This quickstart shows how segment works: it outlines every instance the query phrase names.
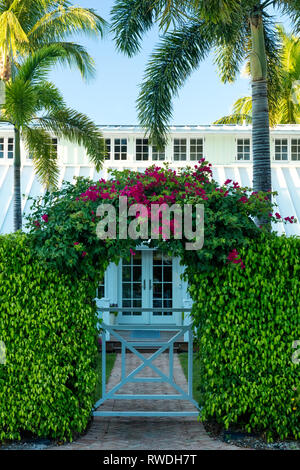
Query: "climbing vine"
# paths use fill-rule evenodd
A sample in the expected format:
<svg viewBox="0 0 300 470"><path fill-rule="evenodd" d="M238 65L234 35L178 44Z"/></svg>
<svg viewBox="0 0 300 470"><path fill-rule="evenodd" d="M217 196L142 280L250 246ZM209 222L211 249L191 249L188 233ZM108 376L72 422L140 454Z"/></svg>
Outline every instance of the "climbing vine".
<svg viewBox="0 0 300 470"><path fill-rule="evenodd" d="M247 246L251 239L257 239L265 228L255 225L254 218L268 218L273 222L283 220L270 200L271 193L253 192L250 188L240 187L238 183L227 179L221 186L213 179L211 165L204 158L193 167L188 167L175 171L166 165L162 167L152 166L143 173L128 170L112 171L109 179L95 182L82 178L77 178L75 184L64 183L62 189L34 200L28 224L34 249L47 264L69 269L73 272L84 271L93 276L97 274L100 265L106 265L111 261L118 261L121 257L127 258L142 241L152 247L156 247L174 256L179 256L184 264L194 271L208 272L227 263L235 264L239 269L244 269L244 264L238 253L239 248ZM155 238L149 234L146 240L142 238L142 230L136 240L120 237L120 230L124 232L124 222L128 227L134 219L137 223L143 219L144 215L139 213L127 217L126 221L120 220L119 207L120 197L127 198L128 207L141 203L146 208L147 214L151 218L154 204L171 206L175 204L182 208L187 205L194 207L203 203L204 213L204 243L202 249L195 251L186 250L186 238L184 232L181 240L176 237L176 222L174 214L167 220L161 219L158 232ZM100 204L109 204L116 209L116 233L114 238L99 239L97 235L97 226L102 218L96 215ZM199 222L193 210L192 221L195 231ZM295 219L291 216L286 218L286 223L294 223Z"/></svg>

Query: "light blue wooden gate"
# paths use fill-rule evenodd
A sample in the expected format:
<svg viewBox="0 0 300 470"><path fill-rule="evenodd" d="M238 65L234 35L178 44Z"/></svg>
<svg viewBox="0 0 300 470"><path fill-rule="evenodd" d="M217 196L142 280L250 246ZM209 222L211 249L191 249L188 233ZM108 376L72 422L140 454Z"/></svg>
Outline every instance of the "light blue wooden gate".
<svg viewBox="0 0 300 470"><path fill-rule="evenodd" d="M192 325L179 326L163 325L107 325L102 323L102 397L95 405L96 410L100 407L99 411L94 411L93 416L134 416L159 417L166 416L170 417L187 416L199 416L198 404L193 398L193 336ZM151 411L101 411L101 405L108 400L186 400L192 403L198 410L198 411L150 412ZM106 391L106 339L107 331L121 343L121 381L110 390ZM174 342L187 333L188 337L188 388L186 392L174 381ZM176 394L156 395L158 394L149 395L123 394L117 393L123 386L129 383L139 383L142 382L161 382L166 383L172 386ZM137 341L128 341L119 333L133 330L146 331L174 332L173 336L166 341L160 342L151 340ZM126 348L137 356L143 363L127 375L126 372ZM167 351L169 354L169 373L167 375L154 365L153 361ZM157 377L135 377L146 367L150 367L157 375ZM147 358L136 348L145 347L153 349L158 349Z"/></svg>

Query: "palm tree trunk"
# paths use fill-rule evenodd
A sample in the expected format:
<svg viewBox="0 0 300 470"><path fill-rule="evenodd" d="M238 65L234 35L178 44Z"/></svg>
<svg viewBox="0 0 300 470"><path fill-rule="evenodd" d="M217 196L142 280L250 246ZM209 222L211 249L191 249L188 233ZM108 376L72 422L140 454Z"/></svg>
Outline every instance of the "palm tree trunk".
<svg viewBox="0 0 300 470"><path fill-rule="evenodd" d="M262 19L261 12L259 10L252 12L250 17L250 21L252 40L251 67L252 83L252 135L253 157L253 187L255 191L269 191L271 188L271 168L270 145L269 113L268 100L267 77L267 62L264 35L264 27Z"/></svg>
<svg viewBox="0 0 300 470"><path fill-rule="evenodd" d="M267 84L266 79L252 82L252 107L253 111L252 124L253 165L253 189L256 191L263 191L268 192L271 188L271 170L270 147L269 114L268 103Z"/></svg>
<svg viewBox="0 0 300 470"><path fill-rule="evenodd" d="M20 170L21 164L20 141L20 131L15 126L14 131L15 148L14 163L14 231L22 229L22 218L21 197L21 189Z"/></svg>

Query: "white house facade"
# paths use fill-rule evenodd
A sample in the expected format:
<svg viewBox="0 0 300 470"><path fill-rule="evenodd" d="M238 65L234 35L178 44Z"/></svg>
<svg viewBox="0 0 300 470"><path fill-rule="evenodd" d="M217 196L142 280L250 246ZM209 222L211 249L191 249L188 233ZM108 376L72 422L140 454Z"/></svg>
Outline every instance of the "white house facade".
<svg viewBox="0 0 300 470"><path fill-rule="evenodd" d="M109 178L108 169L129 169L141 171L153 164L162 165L165 161L173 169L195 164L200 158L205 157L213 166L213 176L221 185L228 178L238 182L242 186L252 187L251 126L214 125L210 126L171 126L168 142L163 152L158 152L156 148L150 145L142 129L136 126L100 126L107 145L108 154L101 171L97 172L86 156L84 149L59 140L53 136L53 143L57 148L57 153L61 171L59 185L63 180L72 181L75 176L84 176L96 180L100 178ZM180 310L191 306L186 284L181 278L183 269L176 258L172 259L146 247L141 247L130 261L124 260L117 265L111 264L108 268L98 290L98 302L99 308L112 306L122 308L115 320L120 324L180 324L188 322L188 318ZM276 201L279 213L286 217L293 215L300 221L300 125L282 125L271 130L271 149L273 190L279 192ZM12 129L2 125L0 129L0 233L8 233L13 231L13 166L14 142ZM43 194L43 188L35 175L30 157L22 146L22 157L21 180L23 197L22 204L24 217L29 212L30 206L29 198ZM288 235L300 235L300 224L276 225L277 230ZM102 313L106 322L110 323L109 312Z"/></svg>

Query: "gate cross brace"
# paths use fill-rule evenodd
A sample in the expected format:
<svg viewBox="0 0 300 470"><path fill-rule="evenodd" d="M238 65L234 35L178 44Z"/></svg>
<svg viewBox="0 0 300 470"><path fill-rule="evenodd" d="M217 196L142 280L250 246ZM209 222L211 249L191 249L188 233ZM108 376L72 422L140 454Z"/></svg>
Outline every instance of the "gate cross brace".
<svg viewBox="0 0 300 470"><path fill-rule="evenodd" d="M191 331L189 325L176 328L175 331L180 330L175 334L165 343L159 344L160 348L147 359L131 344L122 337L119 333L115 331L115 327L109 325L103 324L102 363L103 361L102 372L102 380L105 380L106 355L105 330L109 332L119 340L122 345L122 370L121 381L116 385L107 393L105 385L102 384L102 397L95 405L95 410L106 401L110 399L134 399L185 400L189 401L199 409L197 402L193 399L190 385L187 393L174 382L173 373L173 350L174 342L184 333L188 330ZM117 391L129 382L162 382L167 383L173 387L178 393L178 395L138 395L116 394ZM93 416L165 416L166 412L161 413L153 412L116 412L94 411ZM153 361L169 348L170 360L170 364L169 377L154 365ZM125 371L126 347L143 362L127 376ZM144 377L136 378L134 377L146 367L150 367L160 377ZM166 415L173 416L198 416L199 412L171 412ZM147 345L157 347L158 345L154 343L147 343Z"/></svg>

